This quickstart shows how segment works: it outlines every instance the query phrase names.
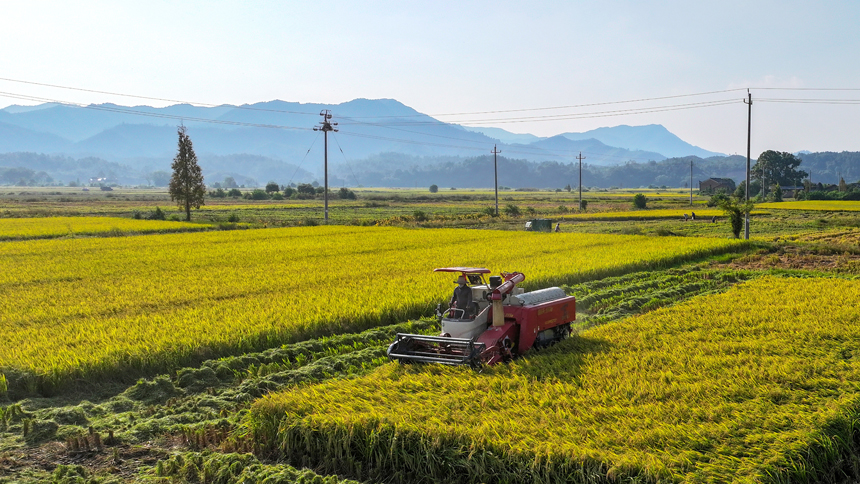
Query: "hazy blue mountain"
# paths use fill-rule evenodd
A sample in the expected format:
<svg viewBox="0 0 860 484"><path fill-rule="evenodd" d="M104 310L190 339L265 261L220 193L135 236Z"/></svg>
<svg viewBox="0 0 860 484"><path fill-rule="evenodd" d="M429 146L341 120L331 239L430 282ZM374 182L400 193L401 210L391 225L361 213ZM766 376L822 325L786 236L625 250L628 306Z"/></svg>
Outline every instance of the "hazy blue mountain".
<svg viewBox="0 0 860 484"><path fill-rule="evenodd" d="M11 105L4 108L0 110L13 114L32 111L58 106L58 104L54 103L45 103L33 106Z"/></svg>
<svg viewBox="0 0 860 484"><path fill-rule="evenodd" d="M7 123L0 121L0 153L5 152L30 151L53 152L61 152L67 149L73 144L65 139L50 133L41 132Z"/></svg>
<svg viewBox="0 0 860 484"><path fill-rule="evenodd" d="M126 107L108 103L84 107L64 105L55 105L45 108L13 113L6 111L0 111L0 121L34 130L51 133L75 142L89 138L107 129L123 124L171 125L177 127L181 122L191 127L202 123L193 122L194 118L214 120L234 107L198 107L182 104L161 108L142 106ZM134 112L156 116L143 116Z"/></svg>
<svg viewBox="0 0 860 484"><path fill-rule="evenodd" d="M357 99L340 104L298 103L277 100L239 106L204 107L181 104L160 108L103 104L84 107L50 104L32 107L11 106L0 111L0 152L32 152L76 159L99 159L125 167L127 179L145 179L147 173L167 169L176 150L176 126L182 123L187 127L200 161L219 159L220 166L207 168L210 173L228 173L264 182L270 179L283 183L291 167L300 167L299 176L321 178L323 161L323 134L312 130L319 123L321 110L330 110L340 132L329 133L329 164L346 166L356 172L362 170L397 170L442 159L459 160L487 154L495 144L508 157L539 162L573 163L575 155L581 151L590 165L618 165L630 162L660 161L676 153L709 155L711 153L685 143L659 125L609 128L542 138L528 134L518 134L495 128L468 128L439 121L393 99Z"/></svg>
<svg viewBox="0 0 860 484"><path fill-rule="evenodd" d="M653 125L635 126L619 125L621 126L599 128L581 133L564 133L563 136L573 140L578 140L592 138L599 140L608 145L634 150L642 150L656 152L668 157L698 156L704 158L715 156L726 156L720 153L711 152L690 144L682 140L661 125Z"/></svg>
<svg viewBox="0 0 860 484"><path fill-rule="evenodd" d="M515 156L522 156L528 159L535 159L535 156L524 156L529 154L544 153L538 158L548 160L556 160L566 162L578 162L575 157L581 152L587 163L595 165L616 165L631 161L643 162L650 161L659 161L667 158L660 153L637 150L630 150L609 146L594 138L578 140L572 140L563 135L559 135L524 145L512 145L508 147L507 152Z"/></svg>
<svg viewBox="0 0 860 484"><path fill-rule="evenodd" d="M463 126L464 130L480 133L506 144L526 144L545 139L528 133L513 133L500 128Z"/></svg>

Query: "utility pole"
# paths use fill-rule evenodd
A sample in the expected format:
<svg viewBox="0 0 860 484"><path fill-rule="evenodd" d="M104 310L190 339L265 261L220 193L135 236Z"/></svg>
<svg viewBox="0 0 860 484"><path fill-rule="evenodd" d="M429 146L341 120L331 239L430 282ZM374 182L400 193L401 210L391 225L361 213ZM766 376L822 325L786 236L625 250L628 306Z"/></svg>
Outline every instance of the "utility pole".
<svg viewBox="0 0 860 484"><path fill-rule="evenodd" d="M747 150L746 173L746 204L748 205L750 198L750 154L751 132L751 107L753 102L751 96L751 94L748 90L748 100L744 100L744 103L748 104L748 137ZM749 240L750 231L749 226L749 211L748 208L745 212L745 240Z"/></svg>
<svg viewBox="0 0 860 484"><path fill-rule="evenodd" d="M582 156L581 152L580 152L577 158L579 161L579 210L582 211L582 160L586 158Z"/></svg>
<svg viewBox="0 0 860 484"><path fill-rule="evenodd" d="M693 204L693 161L691 158L690 163L690 205L692 208Z"/></svg>
<svg viewBox="0 0 860 484"><path fill-rule="evenodd" d="M494 146L493 151L490 153L494 154L494 162L495 184L495 213L497 218L499 215L498 192L498 178L497 159L497 155L501 153L501 151L497 150L495 143Z"/></svg>
<svg viewBox="0 0 860 484"><path fill-rule="evenodd" d="M323 118L319 125L313 128L314 131L322 131L324 135L324 204L325 209L324 216L326 225L329 217L328 202L328 181L327 158L327 132L332 131L336 132L339 130L335 127L338 123L329 121L332 117L330 110L321 110L320 114Z"/></svg>

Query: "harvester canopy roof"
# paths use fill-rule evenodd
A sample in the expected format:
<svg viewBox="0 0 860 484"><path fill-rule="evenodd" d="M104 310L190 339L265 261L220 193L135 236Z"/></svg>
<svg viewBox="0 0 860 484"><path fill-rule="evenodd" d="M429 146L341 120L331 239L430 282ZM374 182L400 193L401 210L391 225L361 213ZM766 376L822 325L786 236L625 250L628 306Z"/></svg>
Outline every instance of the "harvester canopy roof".
<svg viewBox="0 0 860 484"><path fill-rule="evenodd" d="M492 272L488 269L484 268L464 267L449 267L447 268L438 268L434 269L434 272L459 272L467 274L488 274Z"/></svg>

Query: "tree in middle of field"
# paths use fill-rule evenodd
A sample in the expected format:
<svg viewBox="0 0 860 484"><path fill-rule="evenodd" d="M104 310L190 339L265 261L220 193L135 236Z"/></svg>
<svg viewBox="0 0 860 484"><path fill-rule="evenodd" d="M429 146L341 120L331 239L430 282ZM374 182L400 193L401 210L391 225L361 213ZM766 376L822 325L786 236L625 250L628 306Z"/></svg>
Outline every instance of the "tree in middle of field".
<svg viewBox="0 0 860 484"><path fill-rule="evenodd" d="M740 238L740 233L743 228L745 218L745 214L749 212L753 206L753 202L747 202L738 198L729 198L727 197L722 199L718 202L718 206L725 212L729 219L731 226L732 233L735 238Z"/></svg>
<svg viewBox="0 0 860 484"><path fill-rule="evenodd" d="M191 220L191 207L198 209L203 205L206 192L202 171L200 167L189 136L185 126L179 126L178 131L178 151L172 163L173 172L169 185L169 192L172 200L177 202L180 207L185 209L187 222Z"/></svg>
<svg viewBox="0 0 860 484"><path fill-rule="evenodd" d="M751 170L753 173L758 174L766 189L770 185L783 186L798 186L804 178L809 176L807 172L797 169L803 160L791 153L769 150L762 153Z"/></svg>

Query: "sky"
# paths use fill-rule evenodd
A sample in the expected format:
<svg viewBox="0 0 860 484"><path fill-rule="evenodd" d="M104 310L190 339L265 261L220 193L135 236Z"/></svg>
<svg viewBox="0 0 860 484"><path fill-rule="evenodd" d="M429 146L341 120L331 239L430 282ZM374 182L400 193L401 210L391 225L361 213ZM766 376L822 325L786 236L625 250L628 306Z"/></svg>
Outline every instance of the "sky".
<svg viewBox="0 0 860 484"><path fill-rule="evenodd" d="M341 103L357 98L391 98L445 121L503 128L513 132L549 136L607 126L661 124L686 141L714 152L745 154L747 142L747 87L752 91L752 154L771 149L782 151L860 151L860 103L839 104L770 102L766 99L860 100L860 37L857 33L860 1L740 1L704 2L676 1L435 1L291 2L195 0L180 1L0 1L3 17L0 39L0 78L213 104L243 104L277 99L307 103ZM165 105L154 102L0 81L0 91L72 102ZM654 108L723 100L728 104L666 111ZM588 105L716 91L726 92L632 103ZM34 104L0 95L0 105ZM647 112L607 116L612 111L633 108ZM843 91L813 91L820 88L856 89Z"/></svg>

